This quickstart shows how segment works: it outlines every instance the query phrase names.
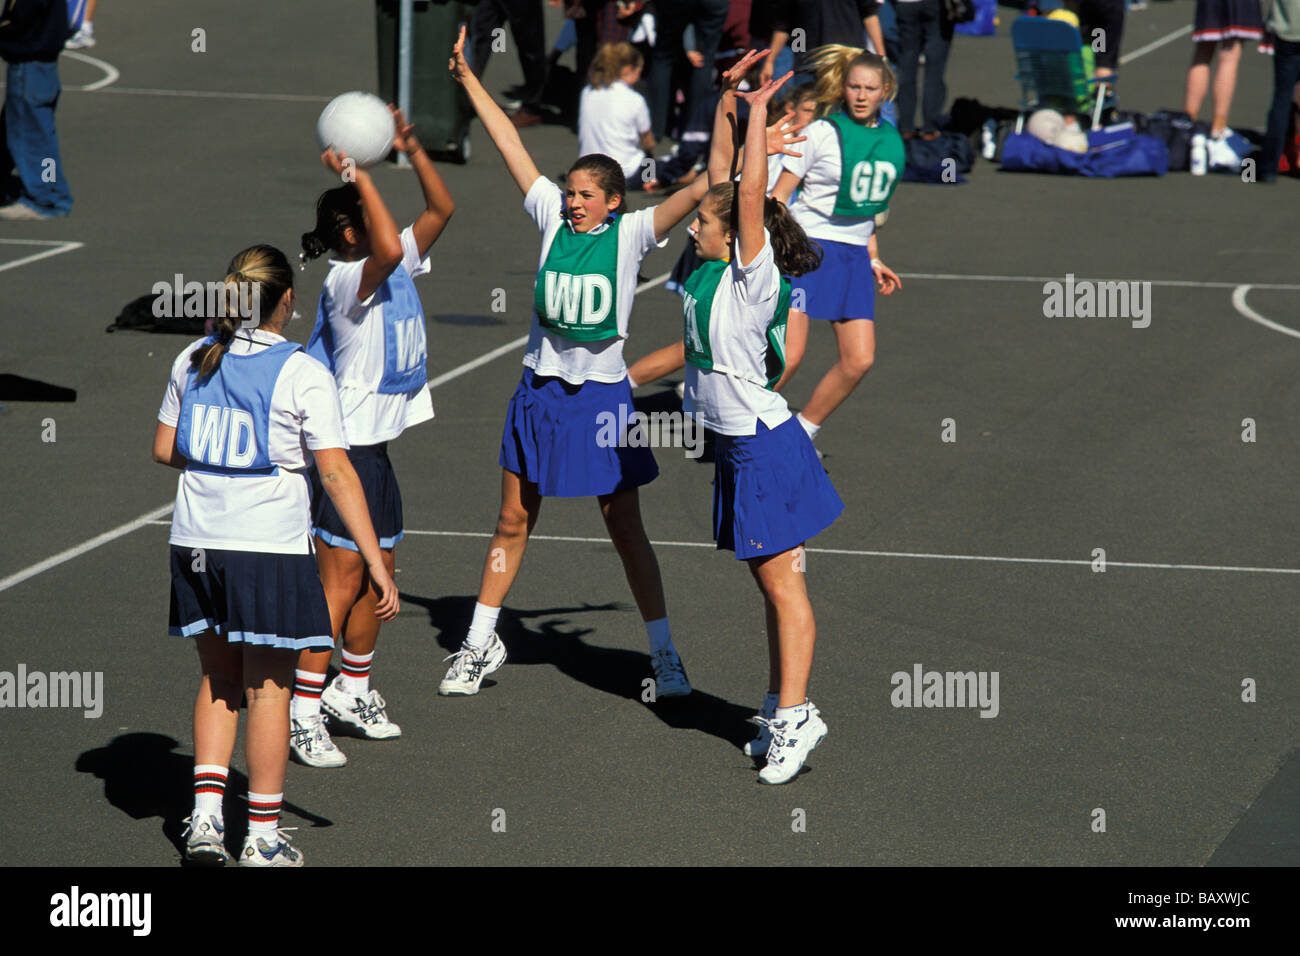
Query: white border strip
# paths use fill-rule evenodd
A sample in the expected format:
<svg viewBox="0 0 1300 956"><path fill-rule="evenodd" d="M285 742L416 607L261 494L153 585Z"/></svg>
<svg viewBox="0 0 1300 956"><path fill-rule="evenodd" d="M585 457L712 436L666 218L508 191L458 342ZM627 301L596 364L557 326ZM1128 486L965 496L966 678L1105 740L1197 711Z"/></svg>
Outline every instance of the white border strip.
<svg viewBox="0 0 1300 956"><path fill-rule="evenodd" d="M1193 24L1188 24L1163 37L1149 43L1120 57L1119 62L1121 66L1192 32Z"/></svg>
<svg viewBox="0 0 1300 956"><path fill-rule="evenodd" d="M955 281L1013 282L1040 284L1050 282L1062 282L1065 276L1030 276L974 274L906 273L899 273L900 278L913 279ZM1150 281L1152 286L1189 288L1213 288L1236 289L1241 287L1240 283L1216 281L1167 280L1091 279L1075 274L1076 284L1082 281L1104 282L1109 281ZM1284 291L1300 291L1300 284L1274 283L1252 283L1247 288L1253 288Z"/></svg>
<svg viewBox="0 0 1300 956"><path fill-rule="evenodd" d="M171 510L173 505L169 503L140 517L99 535L79 545L59 553L15 574L0 580L0 593L44 571L61 564L102 545L132 532L152 522Z"/></svg>
<svg viewBox="0 0 1300 956"><path fill-rule="evenodd" d="M119 71L111 64L103 60L75 51L63 50L62 55L94 66L104 71L105 76L96 82L80 87L63 87L65 91L83 92L98 91L116 82L120 77Z"/></svg>

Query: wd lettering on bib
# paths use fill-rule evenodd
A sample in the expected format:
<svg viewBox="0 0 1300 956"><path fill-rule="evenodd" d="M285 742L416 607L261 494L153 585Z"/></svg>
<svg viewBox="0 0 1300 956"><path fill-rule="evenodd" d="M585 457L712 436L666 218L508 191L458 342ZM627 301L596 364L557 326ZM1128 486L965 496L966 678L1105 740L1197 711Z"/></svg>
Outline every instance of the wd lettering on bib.
<svg viewBox="0 0 1300 956"><path fill-rule="evenodd" d="M534 308L542 328L564 338L579 341L593 341L614 338L619 335L617 306L618 246L620 220L595 232L577 233L565 224L556 233L535 284Z"/></svg>
<svg viewBox="0 0 1300 956"><path fill-rule="evenodd" d="M905 149L901 137L893 126L881 120L874 128L856 123L841 110L826 119L836 129L841 149L841 180L834 208L834 214L865 219L886 209L906 162Z"/></svg>
<svg viewBox="0 0 1300 956"><path fill-rule="evenodd" d="M270 460L268 444L270 405L276 382L288 358L303 347L296 343L282 342L253 354L225 354L218 369L206 379L200 381L195 370L190 371L181 404L181 413L177 427L177 449L187 460L188 469L232 475L268 475L278 473L278 468Z"/></svg>

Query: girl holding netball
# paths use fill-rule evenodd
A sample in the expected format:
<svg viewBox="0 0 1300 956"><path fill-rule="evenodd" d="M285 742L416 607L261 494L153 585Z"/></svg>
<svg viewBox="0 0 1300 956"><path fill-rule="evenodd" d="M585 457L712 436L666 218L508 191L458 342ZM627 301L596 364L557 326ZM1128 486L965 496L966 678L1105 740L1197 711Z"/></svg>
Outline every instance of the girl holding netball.
<svg viewBox="0 0 1300 956"><path fill-rule="evenodd" d="M195 806L186 831L186 859L220 865L231 859L223 844L222 797L237 733L241 697L248 700L246 750L249 786L249 830L238 863L251 866L302 866L303 858L278 827L288 753L290 689L298 653L307 648L331 648L330 616L311 550L308 468L313 459L323 486L359 548L376 596L372 613L385 620L397 615L398 593L380 552L359 480L348 459L337 390L328 370L281 334L294 310L293 272L281 251L261 244L240 252L230 263L226 287L255 293L262 319L255 329L228 315L218 320L215 334L189 345L176 360L158 417L153 449L154 460L181 469L170 535L171 597L169 633L196 638L202 676L194 710Z"/></svg>
<svg viewBox="0 0 1300 956"><path fill-rule="evenodd" d="M658 564L642 524L637 490L659 474L651 450L605 439L598 423L609 412L619 421L618 407L633 405L622 354L641 261L693 207L705 185L673 195L655 208L625 213L625 175L618 162L603 154L582 155L569 170L564 190L540 175L512 124L470 70L463 56L463 28L449 65L505 161L543 238L533 304L534 315L523 376L508 407L500 458L503 469L502 498L496 530L485 560L470 630L438 690L443 695L476 695L483 677L501 667L507 654L494 629L545 497L595 497L644 622L650 644L657 698L690 694L691 687L672 639Z"/></svg>
<svg viewBox="0 0 1300 956"><path fill-rule="evenodd" d="M794 295L811 319L831 321L837 340L839 359L819 382L797 420L813 439L829 415L848 397L874 362L874 281L885 296L902 287L897 275L878 258L873 216L885 211L906 163L903 142L896 128L880 119L880 106L895 95L897 83L882 57L850 47L831 44L812 51L806 66L816 71L817 119L806 127L803 156L787 158L772 195L785 204L802 182L799 198L789 210L808 236L821 246L824 256L820 267L797 282Z"/></svg>
<svg viewBox="0 0 1300 956"><path fill-rule="evenodd" d="M687 365L685 408L718 434L715 449L714 523L717 546L746 561L764 598L769 652L769 688L758 717L759 737L744 747L747 754L767 757L759 779L771 785L791 781L828 730L818 709L806 696L815 640L815 623L804 580L804 543L830 525L844 508L818 460L811 442L775 388L786 374L784 340L791 295L790 276L802 276L816 269L821 255L782 204L766 194L767 170L764 128L768 101L791 73L742 96L751 106L741 178L733 183L730 172L736 93L733 85L726 87L719 107L709 170L711 186L692 227L701 265L685 283L684 334Z"/></svg>
<svg viewBox="0 0 1300 956"><path fill-rule="evenodd" d="M434 413L427 385L425 320L413 279L431 271L427 254L455 209L447 188L400 112L390 106L395 124L394 146L408 155L423 190L426 206L412 224L400 232L367 171L347 166L355 181L324 192L318 202L315 228L302 236L303 262L330 249L336 253L324 283L308 351L334 373L342 405L350 459L361 480L388 574L394 573L394 548L403 535L402 501L386 446L408 427L431 419ZM343 633L341 672L327 687L325 677L332 649L303 651L296 675L293 699L292 751L296 759L309 766L338 767L347 762L326 731L321 709L356 735L373 740L398 738L401 728L387 717L385 700L369 683L379 628L367 563L337 510L317 482L313 502L317 556L335 636ZM337 174L344 171L347 159L328 149L321 161Z"/></svg>

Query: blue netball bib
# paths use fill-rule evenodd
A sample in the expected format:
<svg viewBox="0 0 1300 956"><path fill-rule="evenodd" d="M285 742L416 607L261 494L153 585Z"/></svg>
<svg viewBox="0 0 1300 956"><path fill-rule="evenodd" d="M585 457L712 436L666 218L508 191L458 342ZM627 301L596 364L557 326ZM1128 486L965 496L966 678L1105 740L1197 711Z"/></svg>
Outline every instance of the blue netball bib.
<svg viewBox="0 0 1300 956"><path fill-rule="evenodd" d="M427 384L427 343L422 307L412 279L404 267L399 266L385 281L376 292L376 301L383 304L385 354L383 375L376 390L383 394L404 394Z"/></svg>
<svg viewBox="0 0 1300 956"><path fill-rule="evenodd" d="M278 467L271 462L269 454L270 405L277 380L288 357L303 347L294 342L282 342L255 354L241 355L227 353L214 373L200 381L196 371L191 369L181 402L181 412L177 427L177 449L187 459L189 470L238 476L278 474Z"/></svg>

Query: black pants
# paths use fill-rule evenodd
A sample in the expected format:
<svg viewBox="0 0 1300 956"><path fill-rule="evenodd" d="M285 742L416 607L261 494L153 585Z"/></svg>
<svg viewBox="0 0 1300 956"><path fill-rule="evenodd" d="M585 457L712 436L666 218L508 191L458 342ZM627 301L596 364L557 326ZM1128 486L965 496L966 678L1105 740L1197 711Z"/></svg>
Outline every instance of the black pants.
<svg viewBox="0 0 1300 956"><path fill-rule="evenodd" d="M937 130L946 100L945 68L953 33L953 24L946 15L941 0L917 0L917 2L899 2L894 5L899 39L898 64L898 128L901 133L915 132L919 58L923 51L926 59L922 106L923 126L924 130Z"/></svg>
<svg viewBox="0 0 1300 956"><path fill-rule="evenodd" d="M468 61L473 72L482 79L494 42L493 32L505 22L509 23L523 74L522 108L531 112L541 112L541 102L546 80L546 57L542 0L480 0L472 18L469 34L470 47Z"/></svg>
<svg viewBox="0 0 1300 956"><path fill-rule="evenodd" d="M690 117L693 106L707 99L713 87L714 58L724 31L730 0L656 0L656 39L649 66L649 103L653 131L657 137L667 134L671 109L674 63L685 59L682 43L684 30L689 23L695 24L697 46L705 61L701 67L691 67L683 116Z"/></svg>
<svg viewBox="0 0 1300 956"><path fill-rule="evenodd" d="M1276 177L1293 104L1295 87L1300 78L1300 42L1283 40L1278 37L1275 41L1275 50L1273 60L1274 84L1273 97L1267 121L1267 132L1263 143L1258 179L1271 180Z"/></svg>

